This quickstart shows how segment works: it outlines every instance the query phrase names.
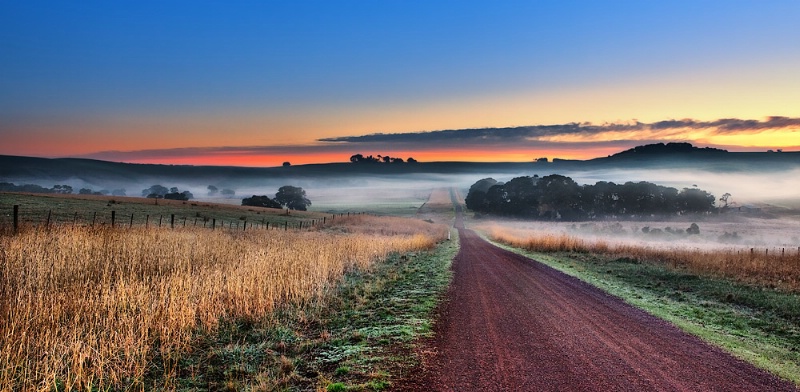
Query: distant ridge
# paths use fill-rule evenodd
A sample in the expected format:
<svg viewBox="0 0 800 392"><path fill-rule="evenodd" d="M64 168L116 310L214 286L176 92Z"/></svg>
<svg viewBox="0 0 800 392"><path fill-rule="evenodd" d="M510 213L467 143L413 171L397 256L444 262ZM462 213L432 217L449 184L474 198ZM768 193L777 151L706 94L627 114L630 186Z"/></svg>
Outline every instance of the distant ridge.
<svg viewBox="0 0 800 392"><path fill-rule="evenodd" d="M692 153L699 154L713 154L728 153L727 150L708 147L701 148L693 146L691 143L671 142L669 143L663 143L649 144L635 147L612 155L611 157L620 157L634 155L655 155L678 154L688 154Z"/></svg>
<svg viewBox="0 0 800 392"><path fill-rule="evenodd" d="M75 158L61 158L55 159L0 155L0 181L18 184L37 184L50 187L54 184L68 184L78 187L88 186L110 189L123 187L132 189L136 187L164 183L205 188L208 184L227 186L244 182L261 185L285 185L289 183L308 188L349 184L363 184L365 178L382 179L405 179L436 178L444 182L449 176L490 174L527 175L563 174L578 171L621 169L658 170L692 170L721 173L744 172L758 173L800 170L800 152L730 152L721 149L696 147L687 142L642 145L605 157L586 160L570 160L554 159L549 162L535 160L538 153L531 150L531 162L423 162L412 164L361 164L345 162L260 168L256 167L173 165L155 164L134 164Z"/></svg>

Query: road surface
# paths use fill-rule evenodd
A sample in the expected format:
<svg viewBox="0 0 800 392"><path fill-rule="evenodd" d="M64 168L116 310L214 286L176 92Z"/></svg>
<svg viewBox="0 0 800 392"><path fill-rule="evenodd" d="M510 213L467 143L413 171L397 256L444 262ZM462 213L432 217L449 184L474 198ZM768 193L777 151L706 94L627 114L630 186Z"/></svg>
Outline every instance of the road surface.
<svg viewBox="0 0 800 392"><path fill-rule="evenodd" d="M461 248L453 263L454 279L436 325L436 336L426 347L427 356L421 370L393 389L408 391L790 391L796 390L794 385L740 360L685 333L667 322L647 314L596 288L530 259L493 246L471 231L463 228L459 213L456 224L459 228Z"/></svg>

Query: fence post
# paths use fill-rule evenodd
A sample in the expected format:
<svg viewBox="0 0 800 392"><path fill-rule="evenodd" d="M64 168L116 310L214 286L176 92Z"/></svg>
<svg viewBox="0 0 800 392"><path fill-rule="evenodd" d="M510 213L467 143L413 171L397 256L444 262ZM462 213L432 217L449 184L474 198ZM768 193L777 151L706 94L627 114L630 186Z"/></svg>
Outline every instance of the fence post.
<svg viewBox="0 0 800 392"><path fill-rule="evenodd" d="M48 213L46 221L46 227L48 227L49 229L51 218L52 210L49 210Z"/></svg>
<svg viewBox="0 0 800 392"><path fill-rule="evenodd" d="M161 216L160 214L159 222L159 227L158 225L159 229L162 225L163 218L163 214Z"/></svg>
<svg viewBox="0 0 800 392"><path fill-rule="evenodd" d="M197 216L194 221L194 225L196 228L197 224L197 218L198 220Z"/></svg>
<svg viewBox="0 0 800 392"><path fill-rule="evenodd" d="M187 217L184 217L183 220L183 227L187 227L186 226Z"/></svg>
<svg viewBox="0 0 800 392"><path fill-rule="evenodd" d="M149 228L149 214L147 214L146 217L146 228Z"/></svg>
<svg viewBox="0 0 800 392"><path fill-rule="evenodd" d="M134 218L134 214L132 212L130 220L129 228L132 228Z"/></svg>
<svg viewBox="0 0 800 392"><path fill-rule="evenodd" d="M77 220L78 213L76 212L74 213L73 222L73 228L75 227Z"/></svg>
<svg viewBox="0 0 800 392"><path fill-rule="evenodd" d="M212 220L212 230L214 230L216 225L216 220L214 217Z"/></svg>
<svg viewBox="0 0 800 392"><path fill-rule="evenodd" d="M289 230L288 229L288 221L286 221L284 227L285 231Z"/></svg>
<svg viewBox="0 0 800 392"><path fill-rule="evenodd" d="M116 215L115 210L112 210L111 213L111 227L114 228L115 224L115 217Z"/></svg>
<svg viewBox="0 0 800 392"><path fill-rule="evenodd" d="M13 208L13 226L14 234L17 234L19 231L19 205L14 205Z"/></svg>
<svg viewBox="0 0 800 392"><path fill-rule="evenodd" d="M246 231L247 226L247 222L246 219L243 223L243 231Z"/></svg>
<svg viewBox="0 0 800 392"><path fill-rule="evenodd" d="M175 225L174 226L175 218L175 214L171 214L171 228L174 229Z"/></svg>
<svg viewBox="0 0 800 392"><path fill-rule="evenodd" d="M269 230L270 228L270 224L268 221L266 224L266 230ZM799 250L800 253L800 248L798 248Z"/></svg>

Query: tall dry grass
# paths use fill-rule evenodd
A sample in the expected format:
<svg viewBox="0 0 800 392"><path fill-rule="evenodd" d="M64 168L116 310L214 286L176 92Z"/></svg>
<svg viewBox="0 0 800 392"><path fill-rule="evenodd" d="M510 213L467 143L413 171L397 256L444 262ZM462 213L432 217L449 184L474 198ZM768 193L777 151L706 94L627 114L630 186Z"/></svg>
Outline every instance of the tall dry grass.
<svg viewBox="0 0 800 392"><path fill-rule="evenodd" d="M198 229L129 229L124 230L60 227L49 230L27 230L18 235L0 237L0 391L44 390L56 387L68 390L88 390L95 387L142 390L149 372L159 368L168 387L178 358L191 347L193 337L200 330L213 331L221 320L236 318L267 320L275 308L287 303L314 303L350 269L366 269L389 253L428 249L441 239L443 228L423 222L357 217L341 220L340 230L295 232L269 231L227 232Z"/></svg>
<svg viewBox="0 0 800 392"><path fill-rule="evenodd" d="M571 252L596 253L618 257L626 257L646 262L661 264L674 268L682 268L696 274L729 278L737 281L771 287L777 287L789 291L800 292L800 253L790 251L788 254L775 249L770 253L766 248L758 251L738 248L708 250L677 247L667 248L632 245L628 243L616 243L599 240L587 240L561 233L557 234L539 231L535 232L526 231L497 226L485 227L486 234L493 240L512 246L536 252Z"/></svg>

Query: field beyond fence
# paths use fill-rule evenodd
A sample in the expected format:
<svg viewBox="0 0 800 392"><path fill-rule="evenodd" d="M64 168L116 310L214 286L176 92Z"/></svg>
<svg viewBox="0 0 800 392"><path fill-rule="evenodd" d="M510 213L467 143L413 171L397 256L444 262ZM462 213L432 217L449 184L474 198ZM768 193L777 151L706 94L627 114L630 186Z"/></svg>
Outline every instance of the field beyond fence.
<svg viewBox="0 0 800 392"><path fill-rule="evenodd" d="M322 305L322 297L350 270L366 270L390 253L428 250L447 236L448 228L418 220L343 214L294 223L295 230L287 230L288 223L267 229L265 225L225 224L227 230L212 230L188 224L189 220L162 220L160 230L151 216L149 222L132 224L115 213L113 219L106 215L103 222L52 220L40 217L33 222L21 219L15 236L8 228L0 241L0 390L35 390L152 389L147 380L160 379L166 384L157 387L169 389L181 356L192 349L198 332L215 330L224 320L245 320L269 322L272 312L286 304Z"/></svg>
<svg viewBox="0 0 800 392"><path fill-rule="evenodd" d="M492 240L512 246L536 252L565 252L598 253L621 258L627 258L634 262L648 262L666 265L672 268L684 269L694 274L723 277L746 283L755 284L771 288L778 288L793 292L800 292L800 248L739 248L707 250L677 247L664 248L609 242L601 240L588 240L565 234L556 234L549 232L534 232L497 226L490 226L483 229Z"/></svg>

